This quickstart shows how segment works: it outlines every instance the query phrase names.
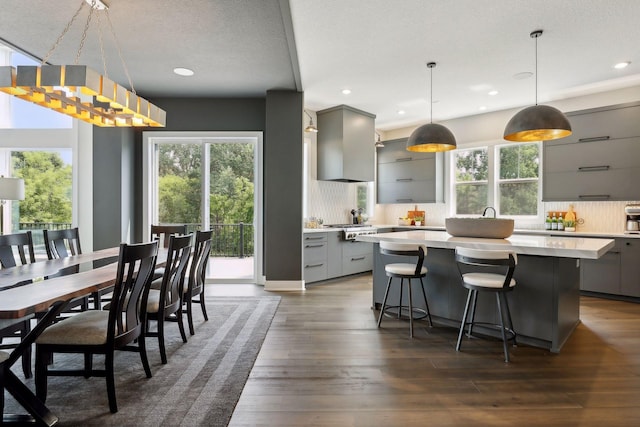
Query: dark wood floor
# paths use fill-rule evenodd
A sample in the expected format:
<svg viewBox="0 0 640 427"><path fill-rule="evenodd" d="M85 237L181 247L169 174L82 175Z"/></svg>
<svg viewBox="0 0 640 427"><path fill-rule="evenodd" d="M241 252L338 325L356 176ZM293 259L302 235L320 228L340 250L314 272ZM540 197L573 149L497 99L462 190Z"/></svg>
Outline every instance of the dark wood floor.
<svg viewBox="0 0 640 427"><path fill-rule="evenodd" d="M511 348L512 363L504 363L501 342L483 340L465 341L461 352L454 351L457 330L437 325L431 328L421 321L413 339L408 338L408 322L384 318L382 330L376 328L376 312L371 310L371 275L363 275L308 287L305 293L280 293L282 301L231 421L230 426L513 426L640 426L640 304L583 297L581 304L581 323L560 354L525 346ZM208 292L258 294L265 292L258 287L237 285L214 286Z"/></svg>

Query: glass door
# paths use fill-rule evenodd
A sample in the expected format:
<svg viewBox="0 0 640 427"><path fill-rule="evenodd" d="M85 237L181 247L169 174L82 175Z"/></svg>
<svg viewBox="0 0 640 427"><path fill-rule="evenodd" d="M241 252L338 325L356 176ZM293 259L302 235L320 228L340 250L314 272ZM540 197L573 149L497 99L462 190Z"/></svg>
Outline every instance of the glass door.
<svg viewBox="0 0 640 427"><path fill-rule="evenodd" d="M196 136L189 132L182 136L164 137L147 135L161 132L144 132L151 162L144 162L150 166L149 198L152 208L148 215L150 221L145 230L152 224L186 224L188 231L208 229L214 230L210 263L207 271L209 281L227 283L258 283L260 255L256 251L261 234L258 230L261 223L255 215L261 199L259 192L259 158L261 137L223 134L212 132Z"/></svg>

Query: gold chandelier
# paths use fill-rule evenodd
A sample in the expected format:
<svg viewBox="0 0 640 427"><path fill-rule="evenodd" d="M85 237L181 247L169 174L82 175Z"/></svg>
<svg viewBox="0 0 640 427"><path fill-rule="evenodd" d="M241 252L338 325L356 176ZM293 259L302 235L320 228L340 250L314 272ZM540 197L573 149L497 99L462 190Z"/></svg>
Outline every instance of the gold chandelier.
<svg viewBox="0 0 640 427"><path fill-rule="evenodd" d="M132 90L130 91L108 78L101 36L100 43L104 68L103 75L86 66L78 64L82 48L94 11L104 11L115 40L115 35L109 18L107 5L98 0L81 0L80 6L39 66L0 66L0 91L101 127L164 127L166 123L166 112L136 94L121 53L118 47L121 59ZM91 6L74 65L46 65L47 61L86 3Z"/></svg>

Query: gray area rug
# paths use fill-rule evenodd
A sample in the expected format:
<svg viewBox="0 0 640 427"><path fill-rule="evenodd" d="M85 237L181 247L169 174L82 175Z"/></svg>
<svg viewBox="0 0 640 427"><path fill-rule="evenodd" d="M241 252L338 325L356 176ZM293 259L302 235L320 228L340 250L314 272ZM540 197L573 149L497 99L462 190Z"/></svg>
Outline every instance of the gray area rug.
<svg viewBox="0 0 640 427"><path fill-rule="evenodd" d="M47 405L59 418L61 426L95 425L140 426L227 426L281 299L277 296L262 297L207 297L208 323L203 320L199 305L194 309L195 336L190 336L185 318L188 342L183 345L176 322L169 322L165 325L168 365L161 365L157 338L153 337L146 340L153 377L147 380L138 353L116 352L116 390L119 412L110 414L104 378L62 377L50 377ZM74 355L55 354L55 367L82 367L82 358ZM6 393L5 413L21 413L20 406ZM99 367L103 362L102 358L94 357L94 366ZM22 379L19 361L13 368ZM34 390L33 379L25 381Z"/></svg>

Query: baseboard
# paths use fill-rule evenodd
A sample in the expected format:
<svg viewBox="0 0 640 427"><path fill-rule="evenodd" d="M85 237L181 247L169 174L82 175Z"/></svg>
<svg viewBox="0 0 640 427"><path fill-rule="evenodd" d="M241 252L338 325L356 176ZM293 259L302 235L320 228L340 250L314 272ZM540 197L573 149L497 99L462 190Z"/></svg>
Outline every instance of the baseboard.
<svg viewBox="0 0 640 427"><path fill-rule="evenodd" d="M265 282L265 291L303 291L306 289L304 280L287 281L267 280Z"/></svg>

